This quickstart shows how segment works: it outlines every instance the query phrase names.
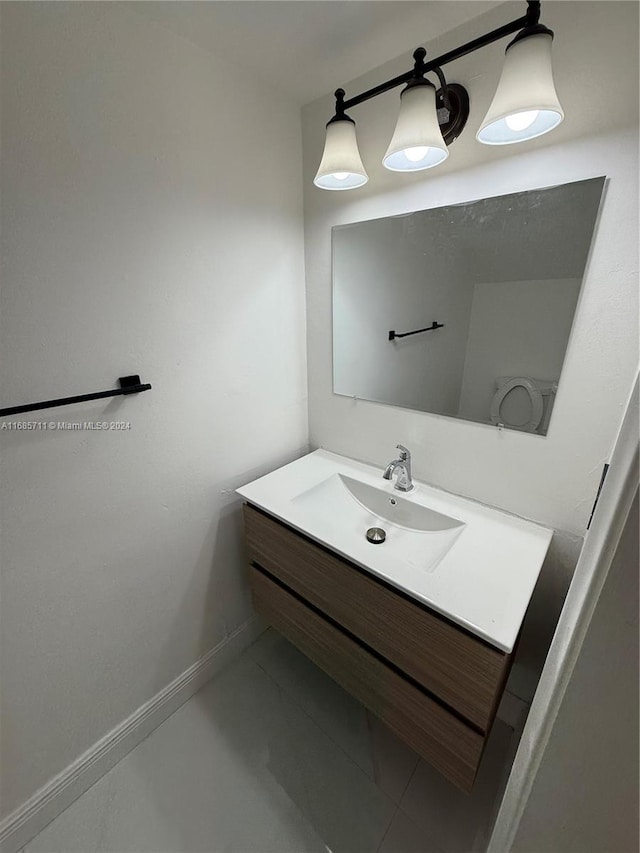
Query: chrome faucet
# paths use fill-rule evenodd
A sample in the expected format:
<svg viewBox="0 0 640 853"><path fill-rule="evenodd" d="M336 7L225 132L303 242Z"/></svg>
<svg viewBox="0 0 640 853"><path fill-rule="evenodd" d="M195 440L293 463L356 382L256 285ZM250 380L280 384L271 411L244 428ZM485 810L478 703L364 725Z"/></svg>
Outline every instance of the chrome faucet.
<svg viewBox="0 0 640 853"><path fill-rule="evenodd" d="M394 474L398 471L398 476L395 483L394 488L404 492L407 492L413 489L413 485L411 471L411 455L409 450L398 443L397 447L400 451L399 458L389 463L386 468L383 474L383 478L387 480L391 480Z"/></svg>

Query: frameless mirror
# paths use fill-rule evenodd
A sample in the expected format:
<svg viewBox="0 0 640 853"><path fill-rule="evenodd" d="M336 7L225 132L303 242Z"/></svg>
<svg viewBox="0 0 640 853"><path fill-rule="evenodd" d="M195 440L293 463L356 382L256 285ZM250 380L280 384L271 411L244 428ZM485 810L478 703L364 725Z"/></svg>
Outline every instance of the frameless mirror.
<svg viewBox="0 0 640 853"><path fill-rule="evenodd" d="M539 189L333 228L333 331L334 393L543 435L547 433L605 180L601 177L544 189Z"/></svg>

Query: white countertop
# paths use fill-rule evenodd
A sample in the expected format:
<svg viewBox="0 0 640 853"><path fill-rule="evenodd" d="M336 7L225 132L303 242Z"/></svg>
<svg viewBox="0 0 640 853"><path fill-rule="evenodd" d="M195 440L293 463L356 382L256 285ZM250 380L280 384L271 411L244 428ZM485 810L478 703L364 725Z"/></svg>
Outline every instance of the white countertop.
<svg viewBox="0 0 640 853"><path fill-rule="evenodd" d="M524 616L553 534L550 529L416 481L414 490L406 494L394 489L392 482L383 480L381 469L323 450L318 450L236 490L244 499L402 590L508 654L513 650ZM388 492L389 496L419 503L462 522L461 531L432 569L427 570L397 558L391 542L376 547L367 542L362 530L349 530L339 517L332 519L330 513L310 514L298 498L338 473ZM424 533L430 543L442 533Z"/></svg>

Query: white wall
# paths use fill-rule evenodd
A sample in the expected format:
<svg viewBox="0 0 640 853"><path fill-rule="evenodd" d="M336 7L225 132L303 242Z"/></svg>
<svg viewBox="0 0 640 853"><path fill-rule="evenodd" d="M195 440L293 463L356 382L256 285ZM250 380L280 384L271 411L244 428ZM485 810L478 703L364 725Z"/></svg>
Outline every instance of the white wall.
<svg viewBox="0 0 640 853"><path fill-rule="evenodd" d="M303 122L310 439L313 447L320 446L385 465L398 441L412 448L416 477L560 529L527 618L534 641L524 637L519 655L539 664L565 594L600 477L632 383L637 363L638 313L637 275L638 97L638 6L627 2L551 2L544 3L543 22L556 31L554 68L558 92L566 113L565 122L549 136L506 149L478 145L474 134L489 104L500 72L504 44L495 45L447 67L449 79L463 83L471 94L471 112L468 128L452 147L448 162L430 172L404 176L385 171L380 162L397 118L398 92L388 93L353 109L360 149L371 179L363 189L345 193L322 192L311 185L322 151L325 121L332 115L333 99L330 94L303 109ZM609 178L565 362L562 389L556 401L552 429L546 438L335 396L331 389L331 226L601 175ZM425 46L432 57L522 13L521 3L507 3ZM378 68L355 82L336 80L350 95L407 69L413 44L403 57ZM415 32L415 43L430 36L427 20L423 33ZM606 109L594 109L593 104L607 104Z"/></svg>
<svg viewBox="0 0 640 853"><path fill-rule="evenodd" d="M307 438L299 113L256 79L135 14L125 3L35 3L2 3L2 405L112 388L120 375L137 371L154 389L137 397L32 414L28 420L127 420L132 428L125 432L3 432L2 575L2 810L6 814L251 615L244 576L239 510L233 488L305 451Z"/></svg>
<svg viewBox="0 0 640 853"><path fill-rule="evenodd" d="M638 778L637 750L638 738L638 560L639 398L637 377L611 456L610 467L570 587L521 738L487 849L491 853L511 851L521 826L520 843L529 841L537 852L555 836L551 849L556 853L626 851L637 850Z"/></svg>
<svg viewBox="0 0 640 853"><path fill-rule="evenodd" d="M638 496L637 492L603 589L599 598L525 807L512 850L516 853L587 853L631 852L638 849L638 661Z"/></svg>

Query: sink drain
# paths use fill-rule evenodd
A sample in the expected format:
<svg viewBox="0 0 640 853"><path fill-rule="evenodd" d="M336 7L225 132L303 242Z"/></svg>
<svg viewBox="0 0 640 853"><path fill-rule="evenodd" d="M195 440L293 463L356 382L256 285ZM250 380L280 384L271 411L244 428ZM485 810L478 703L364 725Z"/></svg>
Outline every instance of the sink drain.
<svg viewBox="0 0 640 853"><path fill-rule="evenodd" d="M372 527L367 530L366 535L367 540L372 544L381 544L385 541L386 537L386 533L384 529L377 527Z"/></svg>

